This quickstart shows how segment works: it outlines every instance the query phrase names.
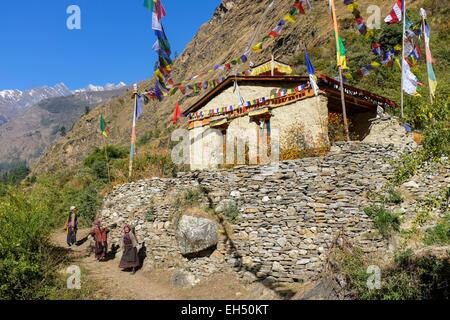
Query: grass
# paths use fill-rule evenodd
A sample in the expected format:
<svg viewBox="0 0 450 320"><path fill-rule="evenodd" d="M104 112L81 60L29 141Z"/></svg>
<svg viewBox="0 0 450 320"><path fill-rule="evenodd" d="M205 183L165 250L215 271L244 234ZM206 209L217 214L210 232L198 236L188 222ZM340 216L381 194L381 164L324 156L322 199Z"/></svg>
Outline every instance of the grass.
<svg viewBox="0 0 450 320"><path fill-rule="evenodd" d="M450 245L450 213L446 213L448 214L434 227L427 230L425 235L424 242L427 245Z"/></svg>
<svg viewBox="0 0 450 320"><path fill-rule="evenodd" d="M393 262L386 264L386 261L376 261L365 256L360 248L336 248L331 252L332 264L332 271L342 276L345 280L347 284L345 288L346 296L353 299L360 300L411 300L434 299L448 299L450 295L450 267L448 258L440 259L432 255L422 256L415 256L411 250L397 252ZM381 289L370 289L368 285L368 281L371 275L368 268L371 265L379 266L381 271Z"/></svg>
<svg viewBox="0 0 450 320"><path fill-rule="evenodd" d="M399 215L391 212L385 208L376 206L364 208L364 212L373 220L374 224L379 231L382 236L387 239L391 237L394 232L398 232L400 229L400 219Z"/></svg>
<svg viewBox="0 0 450 320"><path fill-rule="evenodd" d="M223 214L228 220L232 222L236 222L238 219L240 215L239 209L236 204L233 203L233 204L230 203L226 205L224 209Z"/></svg>
<svg viewBox="0 0 450 320"><path fill-rule="evenodd" d="M153 202L151 202L150 206L147 211L145 215L145 220L148 222L154 222L156 218L156 209Z"/></svg>
<svg viewBox="0 0 450 320"><path fill-rule="evenodd" d="M399 204L403 203L404 200L400 192L393 188L389 188L387 194L385 198L385 201L388 203L395 204L399 205Z"/></svg>

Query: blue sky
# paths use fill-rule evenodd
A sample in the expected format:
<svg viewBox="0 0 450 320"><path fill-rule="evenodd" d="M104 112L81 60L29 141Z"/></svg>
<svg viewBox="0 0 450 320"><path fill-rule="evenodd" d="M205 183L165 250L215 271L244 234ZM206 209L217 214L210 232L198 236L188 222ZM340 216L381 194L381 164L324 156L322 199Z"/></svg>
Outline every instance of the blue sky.
<svg viewBox="0 0 450 320"><path fill-rule="evenodd" d="M25 89L64 82L70 89L85 88L88 84L103 85L109 82L117 83L123 81L129 84L151 77L156 55L152 48L155 38L151 26L151 13L143 7L143 0L1 0L0 5L0 89ZM181 53L201 25L210 19L220 0L162 0L168 14L163 23L172 46L172 51ZM81 10L81 30L67 30L66 21L69 16L66 12L69 5L78 5Z"/></svg>

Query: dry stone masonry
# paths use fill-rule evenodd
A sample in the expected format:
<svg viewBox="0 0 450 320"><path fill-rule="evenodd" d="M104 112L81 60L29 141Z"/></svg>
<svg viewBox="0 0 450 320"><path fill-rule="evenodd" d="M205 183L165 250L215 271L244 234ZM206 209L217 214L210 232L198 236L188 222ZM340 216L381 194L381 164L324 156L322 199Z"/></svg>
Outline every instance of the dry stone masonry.
<svg viewBox="0 0 450 320"><path fill-rule="evenodd" d="M399 148L393 145L375 145L360 143L343 143L335 145L325 158L311 158L280 163L278 168L264 166L254 167L242 167L231 170L180 173L175 179L152 179L118 186L106 197L101 214L104 224L116 223L121 226L128 222L134 225L139 242L145 244L147 251L146 268L166 267L187 269L199 278L233 267L246 281L260 280L289 283L312 279L319 274L328 249L338 234L343 234L367 252L384 252L388 245L380 236L363 210L369 204L368 193L378 193L394 172L390 162L400 155ZM238 220L230 226L221 229L216 250L209 256L185 258L177 240L178 223L183 219L173 204L175 199L187 190L201 188L204 193L202 205L223 213L228 206L236 206L240 212ZM113 243L119 243L120 232L120 228L112 232ZM215 220L216 226L222 226L220 218Z"/></svg>

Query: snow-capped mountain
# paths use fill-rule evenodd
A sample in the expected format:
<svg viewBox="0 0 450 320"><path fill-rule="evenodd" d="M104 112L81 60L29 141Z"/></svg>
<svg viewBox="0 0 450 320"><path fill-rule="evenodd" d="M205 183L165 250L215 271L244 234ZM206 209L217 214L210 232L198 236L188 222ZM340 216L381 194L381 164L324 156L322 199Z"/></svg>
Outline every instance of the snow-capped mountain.
<svg viewBox="0 0 450 320"><path fill-rule="evenodd" d="M4 124L20 112L41 102L47 99L59 97L65 97L74 95L85 94L93 92L103 92L120 90L127 87L126 83L121 82L118 84L109 83L104 86L100 86L90 85L85 88L77 90L71 90L63 83L58 84L53 87L46 86L25 91L15 90L6 90L0 91L0 125Z"/></svg>
<svg viewBox="0 0 450 320"><path fill-rule="evenodd" d="M90 84L85 88L72 91L75 93L90 92L110 91L117 90L123 88L127 86L124 82L120 82L119 84L115 84L109 83L104 86L98 86Z"/></svg>
<svg viewBox="0 0 450 320"><path fill-rule="evenodd" d="M25 91L15 90L6 90L0 91L0 116L4 119L10 118L16 114L20 111L32 106L46 99L55 97L68 96L74 94L62 83L61 83L51 87L46 86Z"/></svg>

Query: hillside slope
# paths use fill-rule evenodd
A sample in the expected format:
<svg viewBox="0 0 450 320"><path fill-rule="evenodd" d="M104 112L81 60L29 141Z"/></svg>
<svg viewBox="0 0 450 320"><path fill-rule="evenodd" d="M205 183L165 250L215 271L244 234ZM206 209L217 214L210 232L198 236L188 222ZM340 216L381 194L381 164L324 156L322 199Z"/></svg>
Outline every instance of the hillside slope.
<svg viewBox="0 0 450 320"><path fill-rule="evenodd" d="M293 1L289 0L275 1L275 5L266 18L262 15L270 1L240 0L230 0L224 5L219 6L212 19L203 25L183 52L175 61L173 74L176 81L207 70L213 65L227 62L243 54L256 30L256 26L261 23L261 30L256 39L260 39L271 30L282 17L288 12ZM130 139L133 104L129 93L102 105L93 112L82 118L75 126L72 132L52 146L34 169L34 173L53 172L61 168L73 167L80 163L96 146L100 146L102 142L98 132L98 119L101 113L105 115L111 130L110 144L128 145ZM304 44L309 46L313 58L327 58L327 66L317 63L318 72L326 72L335 77L333 66L335 58L332 26L325 1L311 1L314 9L305 8L307 14L299 16L297 23L287 26L280 37L275 40L259 54L252 54L250 61L258 63L268 60L272 52L277 59L288 62L299 61L295 57L301 55ZM171 116L177 101L181 101L183 110L199 97L184 97L179 93L167 98L162 102L152 102L145 107L144 114L137 126L138 137L149 132L158 132L153 135L160 139L149 141L157 147L162 144L167 144L168 137L172 129ZM341 1L337 1L337 8L340 25L354 38L358 38L358 32L354 26L354 18ZM359 0L360 10L363 16L367 18L366 9L370 4L380 5L382 18L388 14L392 5L391 1L371 0ZM228 75L220 72L213 72L208 77L215 78ZM352 51L352 39L346 43L347 50ZM149 86L149 81L145 81L140 84L141 89ZM416 1L412 6L419 7L425 1ZM366 48L368 54L358 52L359 55L370 56L370 48ZM238 71L243 71L249 68L248 63ZM209 80L207 76L196 81ZM181 127L185 120L181 120Z"/></svg>

